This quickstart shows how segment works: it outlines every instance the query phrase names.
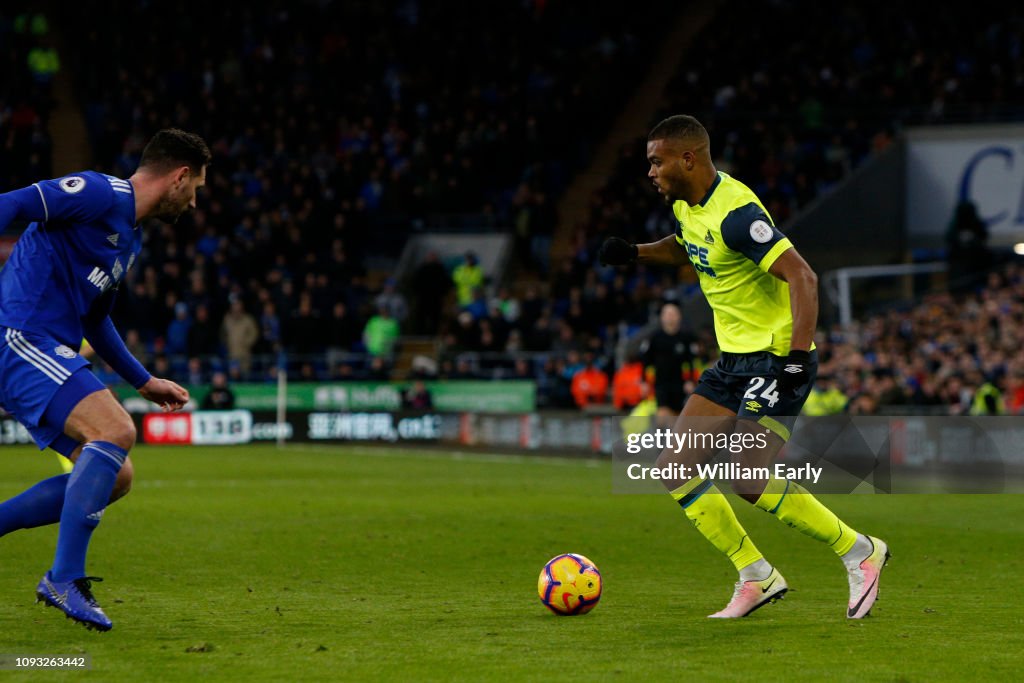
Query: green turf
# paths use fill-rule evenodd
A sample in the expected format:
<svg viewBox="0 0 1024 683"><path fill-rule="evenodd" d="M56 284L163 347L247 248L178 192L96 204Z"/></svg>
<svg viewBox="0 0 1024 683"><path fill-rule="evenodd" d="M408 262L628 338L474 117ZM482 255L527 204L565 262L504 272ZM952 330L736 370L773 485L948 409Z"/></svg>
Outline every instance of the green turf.
<svg viewBox="0 0 1024 683"><path fill-rule="evenodd" d="M108 511L92 545L89 570L106 578L95 590L116 626L109 634L90 633L33 602L33 588L51 560L55 528L16 532L0 541L1 654L90 653L94 669L72 674L0 673L13 680L200 681L223 680L638 680L884 680L1017 679L1024 644L1021 589L1024 496L830 496L825 500L853 526L887 538L894 553L873 618L852 624L844 618L847 586L842 566L829 550L739 502L738 515L768 557L783 571L792 589L786 600L739 621L709 621L704 616L723 606L732 592L733 572L666 497L612 495L608 465L584 460L466 455L361 449L241 447L237 448L136 449L136 490ZM598 563L606 582L602 603L586 617L555 617L540 605L534 589L541 566L554 554L580 551ZM56 471L55 458L27 449L0 449L0 497Z"/></svg>

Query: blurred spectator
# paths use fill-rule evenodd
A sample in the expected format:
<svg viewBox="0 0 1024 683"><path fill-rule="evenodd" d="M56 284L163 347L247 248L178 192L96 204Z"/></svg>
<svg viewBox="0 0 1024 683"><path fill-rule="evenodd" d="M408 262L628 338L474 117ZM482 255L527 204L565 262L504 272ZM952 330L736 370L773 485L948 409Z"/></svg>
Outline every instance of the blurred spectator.
<svg viewBox="0 0 1024 683"><path fill-rule="evenodd" d="M993 416L1006 414L1006 408L1003 396L996 382L990 381L986 381L979 386L974 394L969 413L973 416Z"/></svg>
<svg viewBox="0 0 1024 683"><path fill-rule="evenodd" d="M499 288L496 296L491 299L489 306L492 311L492 317L494 317L494 310L496 309L504 321L511 324L516 324L520 316L520 303L510 292L508 287L502 287Z"/></svg>
<svg viewBox="0 0 1024 683"><path fill-rule="evenodd" d="M387 359L382 355L376 355L371 358L369 366L367 370L367 375L366 379L374 381L388 381L390 378L390 369Z"/></svg>
<svg viewBox="0 0 1024 683"><path fill-rule="evenodd" d="M58 53L48 39L41 39L39 43L29 51L27 58L27 64L34 80L37 84L48 85L59 70L60 64Z"/></svg>
<svg viewBox="0 0 1024 683"><path fill-rule="evenodd" d="M333 307L327 330L327 355L326 359L329 370L333 373L338 367L355 349L357 342L360 342L361 330L360 324L348 310L347 306L339 300Z"/></svg>
<svg viewBox="0 0 1024 683"><path fill-rule="evenodd" d="M527 210L529 234L532 234L531 247L531 256L541 275L546 277L550 270L552 240L557 221L556 212L544 192L534 192L530 199L530 205Z"/></svg>
<svg viewBox="0 0 1024 683"><path fill-rule="evenodd" d="M375 298L375 307L379 309L382 307L387 308L390 317L392 318L400 325L405 322L408 312L408 306L404 296L396 290L396 282L394 278L389 278L385 281L383 289L379 295Z"/></svg>
<svg viewBox="0 0 1024 683"><path fill-rule="evenodd" d="M459 307L466 307L472 303L476 291L482 288L484 283L484 274L478 263L476 254L470 251L465 254L464 262L455 268L451 276L456 288L457 303Z"/></svg>
<svg viewBox="0 0 1024 683"><path fill-rule="evenodd" d="M1024 414L1024 373L1020 370L1016 370L1009 374L1006 380L1006 387L1005 406L1007 414L1014 415L1019 415Z"/></svg>
<svg viewBox="0 0 1024 683"><path fill-rule="evenodd" d="M613 403L616 409L622 411L630 411L648 395L648 389L645 379L645 369L643 363L638 358L634 357L629 359L618 368L613 377L612 384L612 391Z"/></svg>
<svg viewBox="0 0 1024 683"><path fill-rule="evenodd" d="M488 317L489 313L488 301L486 297L485 293L481 287L477 287L473 289L470 301L464 305L464 309L472 315L474 319L482 321Z"/></svg>
<svg viewBox="0 0 1024 683"><path fill-rule="evenodd" d="M447 271L441 263L436 252L430 251L413 275L413 290L415 294L415 312L414 331L430 335L437 333L445 298L452 286L452 281Z"/></svg>
<svg viewBox="0 0 1024 683"><path fill-rule="evenodd" d="M413 384L404 391L402 397L402 404L404 409L421 411L424 410L431 410L433 406L432 396L422 380L415 380Z"/></svg>
<svg viewBox="0 0 1024 683"><path fill-rule="evenodd" d="M591 405L606 403L609 383L607 375L595 365L595 356L589 352L585 354L583 367L572 373L571 386L571 391L575 404L580 408L585 408Z"/></svg>
<svg viewBox="0 0 1024 683"><path fill-rule="evenodd" d="M869 416L878 414L878 404L876 399L870 394L863 393L853 396L847 405L847 411L850 415L861 416Z"/></svg>
<svg viewBox="0 0 1024 683"><path fill-rule="evenodd" d="M143 362L148 361L149 355L146 345L141 340L139 333L136 329L129 328L125 331L124 336L125 346L133 356ZM82 354L85 355L85 349L86 343L83 343L83 349Z"/></svg>
<svg viewBox="0 0 1024 683"><path fill-rule="evenodd" d="M390 315L386 308L380 307L374 316L368 320L363 332L363 342L368 353L374 357L391 357L399 337L399 325Z"/></svg>
<svg viewBox="0 0 1024 683"><path fill-rule="evenodd" d="M235 397L228 385L228 380L227 375L223 372L218 371L214 373L211 379L211 386L201 405L202 410L230 410L234 408L235 404Z"/></svg>
<svg viewBox="0 0 1024 683"><path fill-rule="evenodd" d="M280 318L278 317L275 304L271 301L265 301L260 318L260 340L259 347L261 351L265 353L276 352L281 348L282 339Z"/></svg>
<svg viewBox="0 0 1024 683"><path fill-rule="evenodd" d="M654 368L654 389L659 408L659 415L666 416L678 415L682 410L686 397L684 381L693 370L694 359L690 347L693 339L682 331L682 318L680 308L675 303L667 303L662 306L659 317L659 328L640 348L644 364Z"/></svg>
<svg viewBox="0 0 1024 683"><path fill-rule="evenodd" d="M533 381L537 379L536 374L529 360L519 357L514 362L512 375L507 378L511 380L524 380Z"/></svg>
<svg viewBox="0 0 1024 683"><path fill-rule="evenodd" d="M286 346L290 350L302 355L309 355L326 347L323 325L317 316L312 305L312 298L308 292L304 292L300 297L298 307L288 321L285 331Z"/></svg>
<svg viewBox="0 0 1024 683"><path fill-rule="evenodd" d="M949 279L951 290L959 292L972 291L984 282L985 277L992 264L992 255L987 245L988 239L988 227L978 215L976 206L973 202L964 200L957 204L954 216L947 231L947 239L949 270Z"/></svg>
<svg viewBox="0 0 1024 683"><path fill-rule="evenodd" d="M184 382L189 385L196 386L204 384L206 380L202 360L198 357L189 357L186 365Z"/></svg>
<svg viewBox="0 0 1024 683"><path fill-rule="evenodd" d="M840 414L844 412L848 401L847 397L840 389L834 377L830 375L819 375L814 386L809 393L803 409L802 414L809 416L824 416Z"/></svg>
<svg viewBox="0 0 1024 683"><path fill-rule="evenodd" d="M211 319L208 307L204 304L199 304L195 309L195 318L188 330L187 337L187 352L190 357L203 357L217 354L219 349L219 331Z"/></svg>
<svg viewBox="0 0 1024 683"><path fill-rule="evenodd" d="M166 333L166 343L165 347L166 353L173 356L178 355L183 355L188 353L189 332L192 324L188 314L188 306L183 302L178 302L174 308L174 317L168 326Z"/></svg>
<svg viewBox="0 0 1024 683"><path fill-rule="evenodd" d="M242 372L247 375L251 370L253 350L259 338L259 329L254 317L246 311L240 298L234 297L231 301L228 312L225 316L221 329L221 338L227 352L228 360L237 364Z"/></svg>

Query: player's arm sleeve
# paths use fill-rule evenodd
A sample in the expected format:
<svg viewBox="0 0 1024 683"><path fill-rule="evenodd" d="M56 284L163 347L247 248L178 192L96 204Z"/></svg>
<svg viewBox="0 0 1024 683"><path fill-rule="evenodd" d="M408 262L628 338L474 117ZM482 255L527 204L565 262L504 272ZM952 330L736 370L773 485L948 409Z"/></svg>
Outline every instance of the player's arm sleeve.
<svg viewBox="0 0 1024 683"><path fill-rule="evenodd" d="M146 384L152 376L138 360L130 353L109 316L105 316L98 320L83 320L85 335L87 340L100 357L109 364L114 371L127 382L137 389Z"/></svg>
<svg viewBox="0 0 1024 683"><path fill-rule="evenodd" d="M35 185L1 194L0 195L0 232L5 231L13 220L23 220L35 222L46 220L45 207L42 198L41 192Z"/></svg>
<svg viewBox="0 0 1024 683"><path fill-rule="evenodd" d="M112 208L114 201L114 189L102 175L86 172L57 179L41 181L34 184L43 203L44 214L43 221L58 220L79 223L85 223L98 219Z"/></svg>
<svg viewBox="0 0 1024 683"><path fill-rule="evenodd" d="M730 212L722 222L721 231L725 243L728 248L741 253L755 263L762 270L767 272L780 255L792 247L792 243L775 227L766 212L756 203L751 202Z"/></svg>

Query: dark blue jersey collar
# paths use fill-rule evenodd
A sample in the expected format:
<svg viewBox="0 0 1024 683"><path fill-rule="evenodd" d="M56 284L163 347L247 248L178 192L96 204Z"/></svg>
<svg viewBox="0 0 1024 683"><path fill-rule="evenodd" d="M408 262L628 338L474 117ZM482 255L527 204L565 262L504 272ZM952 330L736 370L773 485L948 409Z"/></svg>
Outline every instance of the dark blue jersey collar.
<svg viewBox="0 0 1024 683"><path fill-rule="evenodd" d="M716 177L713 183L705 195L699 203L699 206L704 207L708 202L717 188L720 184L722 179L721 174L716 172Z"/></svg>

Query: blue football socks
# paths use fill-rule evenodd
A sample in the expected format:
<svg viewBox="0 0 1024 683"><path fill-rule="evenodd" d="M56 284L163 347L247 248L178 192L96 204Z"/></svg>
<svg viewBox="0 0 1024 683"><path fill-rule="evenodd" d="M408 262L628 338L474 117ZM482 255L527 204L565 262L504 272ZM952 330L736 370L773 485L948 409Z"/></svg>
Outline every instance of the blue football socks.
<svg viewBox="0 0 1024 683"><path fill-rule="evenodd" d="M18 495L0 504L0 537L17 530L37 527L55 523L60 520L69 474L63 474L42 481Z"/></svg>
<svg viewBox="0 0 1024 683"><path fill-rule="evenodd" d="M119 471L127 456L127 451L110 442L94 441L85 445L78 459L67 483L63 508L60 517L60 524L55 561L50 575L53 580L59 582L74 580L85 576L85 562L87 549L93 531L98 524L111 495Z"/></svg>

